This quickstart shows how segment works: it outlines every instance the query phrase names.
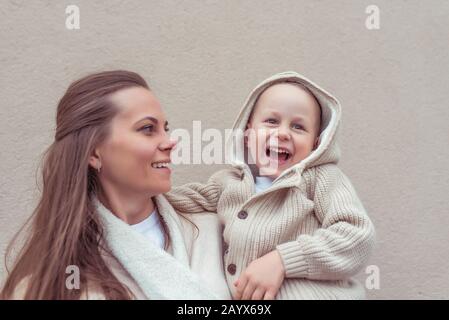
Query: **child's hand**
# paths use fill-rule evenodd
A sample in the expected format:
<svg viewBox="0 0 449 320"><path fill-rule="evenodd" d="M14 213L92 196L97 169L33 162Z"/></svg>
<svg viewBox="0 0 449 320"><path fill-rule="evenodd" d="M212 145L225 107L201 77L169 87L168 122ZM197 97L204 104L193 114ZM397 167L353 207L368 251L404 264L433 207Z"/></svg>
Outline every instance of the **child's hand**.
<svg viewBox="0 0 449 320"><path fill-rule="evenodd" d="M236 292L233 299L252 300L273 300L275 297L285 277L285 269L280 255L276 249L260 258L253 261L248 266L241 274L238 280L234 281L234 286L236 286Z"/></svg>

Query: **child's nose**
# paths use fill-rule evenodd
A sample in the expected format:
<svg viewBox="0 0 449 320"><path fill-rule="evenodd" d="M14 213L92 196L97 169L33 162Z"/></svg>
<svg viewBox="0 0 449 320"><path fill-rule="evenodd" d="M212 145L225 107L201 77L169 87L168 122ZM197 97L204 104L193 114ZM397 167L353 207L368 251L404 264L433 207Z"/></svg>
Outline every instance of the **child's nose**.
<svg viewBox="0 0 449 320"><path fill-rule="evenodd" d="M290 136L290 134L288 130L288 128L283 127L279 127L277 131L276 130L276 134L278 138L278 139L283 140L288 140Z"/></svg>

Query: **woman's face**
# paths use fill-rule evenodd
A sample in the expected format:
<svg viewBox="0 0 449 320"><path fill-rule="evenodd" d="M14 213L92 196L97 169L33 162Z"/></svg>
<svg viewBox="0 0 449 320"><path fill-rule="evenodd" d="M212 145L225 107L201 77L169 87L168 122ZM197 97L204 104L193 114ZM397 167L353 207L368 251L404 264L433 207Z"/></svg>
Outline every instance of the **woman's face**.
<svg viewBox="0 0 449 320"><path fill-rule="evenodd" d="M97 157L97 162L101 163L100 180L103 188L126 194L138 193L152 196L170 191L171 185L171 169L167 166L170 162L170 154L176 143L168 138L168 124L159 102L150 90L140 87L134 87L121 90L111 95L111 99L120 111L112 120L108 138L96 149ZM92 161L91 165L97 167Z"/></svg>

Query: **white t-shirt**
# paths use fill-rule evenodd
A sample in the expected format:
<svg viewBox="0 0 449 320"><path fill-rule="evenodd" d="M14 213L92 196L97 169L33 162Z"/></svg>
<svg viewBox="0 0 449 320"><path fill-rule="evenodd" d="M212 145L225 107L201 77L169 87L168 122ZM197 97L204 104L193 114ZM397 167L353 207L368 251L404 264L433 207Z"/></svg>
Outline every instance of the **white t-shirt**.
<svg viewBox="0 0 449 320"><path fill-rule="evenodd" d="M140 233L146 237L150 241L159 248L164 249L165 245L165 239L163 226L162 225L156 208L147 218L140 222L136 224L130 226L136 231Z"/></svg>
<svg viewBox="0 0 449 320"><path fill-rule="evenodd" d="M256 176L255 179L255 187L256 193L259 193L264 191L270 187L272 185L273 181L272 179L266 176Z"/></svg>

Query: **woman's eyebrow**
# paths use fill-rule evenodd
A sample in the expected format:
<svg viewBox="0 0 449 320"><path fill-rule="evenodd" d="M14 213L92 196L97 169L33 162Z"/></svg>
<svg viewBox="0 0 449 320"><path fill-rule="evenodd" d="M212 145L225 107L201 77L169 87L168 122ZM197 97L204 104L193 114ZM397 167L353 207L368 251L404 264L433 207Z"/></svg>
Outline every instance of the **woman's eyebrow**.
<svg viewBox="0 0 449 320"><path fill-rule="evenodd" d="M136 122L137 123L142 122L140 121L148 120L152 121L156 126L159 122L158 119L155 118L151 116L147 116L143 118ZM168 125L168 121L165 121L164 125L166 126Z"/></svg>
<svg viewBox="0 0 449 320"><path fill-rule="evenodd" d="M149 120L155 123L156 125L158 122L159 121L155 118L151 116L147 116L141 119L136 122L137 123L141 122L145 120Z"/></svg>

